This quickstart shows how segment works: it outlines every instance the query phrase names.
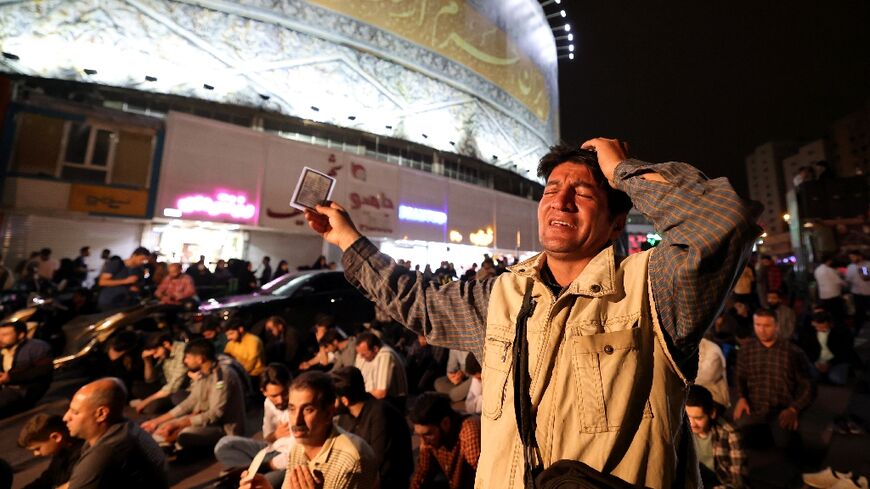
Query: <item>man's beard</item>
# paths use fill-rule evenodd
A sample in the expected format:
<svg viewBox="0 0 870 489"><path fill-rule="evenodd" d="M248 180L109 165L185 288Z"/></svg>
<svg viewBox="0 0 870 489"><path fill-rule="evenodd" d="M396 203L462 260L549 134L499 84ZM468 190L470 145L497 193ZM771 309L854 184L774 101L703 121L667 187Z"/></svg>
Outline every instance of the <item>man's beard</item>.
<svg viewBox="0 0 870 489"><path fill-rule="evenodd" d="M341 415L350 414L349 408L343 403L339 402L337 407L336 408L336 414Z"/></svg>

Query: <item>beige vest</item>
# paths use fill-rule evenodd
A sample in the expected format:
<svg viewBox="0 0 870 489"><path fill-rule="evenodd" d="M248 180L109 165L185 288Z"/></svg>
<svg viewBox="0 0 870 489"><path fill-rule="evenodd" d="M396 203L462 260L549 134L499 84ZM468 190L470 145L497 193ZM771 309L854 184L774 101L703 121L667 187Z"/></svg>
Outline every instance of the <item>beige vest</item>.
<svg viewBox="0 0 870 489"><path fill-rule="evenodd" d="M544 259L543 253L513 267L495 282L489 301L483 368L482 448L476 479L476 488L523 488L523 456L515 418L512 360L515 325L528 278L535 280L532 295L537 304L528 322L529 362L532 404L536 410L537 442L546 467L561 459L577 460L634 484L654 488L671 488L677 466L676 448L680 440L686 389L686 382L668 352L652 300L647 277L648 252L631 255L617 266L612 246L599 253L558 299L538 278ZM689 472L689 487L697 487L695 466Z"/></svg>

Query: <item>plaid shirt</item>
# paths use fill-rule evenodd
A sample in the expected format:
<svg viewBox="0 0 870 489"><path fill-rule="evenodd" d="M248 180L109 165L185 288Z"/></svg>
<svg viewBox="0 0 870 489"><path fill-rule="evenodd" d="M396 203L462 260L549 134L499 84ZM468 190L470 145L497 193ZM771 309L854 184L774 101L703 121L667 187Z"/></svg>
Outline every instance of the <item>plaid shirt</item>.
<svg viewBox="0 0 870 489"><path fill-rule="evenodd" d="M755 222L761 206L739 197L725 178L708 179L694 167L683 163L648 164L633 160L626 160L617 166L614 177L617 187L629 195L635 207L649 219L663 236L663 241L653 250L649 264L649 273L661 325L670 337L670 349L686 376L692 378L697 368L697 344L720 310L723 301L748 259L754 239L761 231ZM489 296L495 278L451 282L445 285L419 279L417 274L401 267L362 237L345 252L343 262L348 280L362 290L394 319L418 332L424 331L431 344L474 353L477 358L482 358ZM660 174L668 183L644 180L641 175L653 172Z"/></svg>
<svg viewBox="0 0 870 489"><path fill-rule="evenodd" d="M715 472L721 484L713 489L720 488L736 489L744 487L744 482L747 475L746 455L741 448L741 436L734 426L722 418L718 418L711 425L711 433Z"/></svg>
<svg viewBox="0 0 870 489"><path fill-rule="evenodd" d="M770 348L765 347L756 339L738 351L736 379L739 395L748 401L753 415L776 414L789 407L793 407L800 412L807 408L815 398L815 386L811 378L809 363L803 351L789 341L780 339Z"/></svg>
<svg viewBox="0 0 870 489"><path fill-rule="evenodd" d="M436 449L425 445L420 447L418 466L411 479L410 489L422 489L437 473L439 468L445 475L451 489L473 488L481 447L481 431L480 418L476 416L465 417L451 447L449 443Z"/></svg>
<svg viewBox="0 0 870 489"><path fill-rule="evenodd" d="M161 365L165 384L160 389L171 394L180 390L184 385L187 378L188 370L183 361L184 355L185 343L180 341L176 341L172 343L171 351L168 356L162 360Z"/></svg>
<svg viewBox="0 0 870 489"><path fill-rule="evenodd" d="M322 481L321 489L367 489L379 487L378 466L372 449L363 439L338 427L333 425L333 430L323 445L320 452L313 459L309 460L305 453L305 446L298 442L291 448L287 467L288 471L299 465L306 465L314 477ZM289 473L285 475L282 489L291 489L291 479Z"/></svg>

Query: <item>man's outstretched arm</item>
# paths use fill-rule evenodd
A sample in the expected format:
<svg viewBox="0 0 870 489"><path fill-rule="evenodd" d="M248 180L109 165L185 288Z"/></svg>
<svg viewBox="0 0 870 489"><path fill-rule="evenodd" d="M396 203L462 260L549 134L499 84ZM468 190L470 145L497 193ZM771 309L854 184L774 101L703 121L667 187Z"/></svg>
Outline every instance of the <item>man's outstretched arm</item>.
<svg viewBox="0 0 870 489"><path fill-rule="evenodd" d="M305 215L310 227L331 243L339 247L344 253L342 260L347 279L387 312L392 318L418 333L424 333L430 344L474 353L477 358L482 358L488 300L495 278L480 281L454 282L444 285L424 280L422 274L401 267L356 230L346 211L338 204L332 202L329 207L317 206L318 213L306 211Z"/></svg>

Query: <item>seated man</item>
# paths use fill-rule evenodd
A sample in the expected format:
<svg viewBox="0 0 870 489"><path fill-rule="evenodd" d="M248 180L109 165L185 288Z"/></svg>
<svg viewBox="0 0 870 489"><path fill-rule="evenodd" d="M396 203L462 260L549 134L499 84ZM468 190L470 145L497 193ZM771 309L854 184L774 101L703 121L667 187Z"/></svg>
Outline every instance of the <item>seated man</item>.
<svg viewBox="0 0 870 489"><path fill-rule="evenodd" d="M320 345L325 349L327 353L332 355L332 371L347 367L354 367L356 360L356 338L353 336L347 336L341 329L333 328L326 332L320 341Z"/></svg>
<svg viewBox="0 0 870 489"><path fill-rule="evenodd" d="M51 461L46 469L37 479L26 485L23 489L52 489L66 484L69 480L73 467L79 458L83 442L79 439L72 438L61 416L41 413L30 418L21 429L18 439L18 445L31 452L37 457L51 457Z"/></svg>
<svg viewBox="0 0 870 489"><path fill-rule="evenodd" d="M165 455L152 438L135 423L122 417L127 395L123 383L113 378L104 378L81 387L71 400L69 408L63 418L71 435L85 441L78 463L74 464L67 489L106 489L113 488L136 489L169 489Z"/></svg>
<svg viewBox="0 0 870 489"><path fill-rule="evenodd" d="M378 465L382 488L407 488L413 468L411 434L404 416L393 406L385 401L376 399L366 392L362 375L356 367L348 366L331 372L335 383L338 402L338 414L336 424L343 429L361 437L372 447Z"/></svg>
<svg viewBox="0 0 870 489"><path fill-rule="evenodd" d="M136 409L137 413L154 414L164 413L182 401L187 393L183 389L188 379L187 374L187 368L184 363L184 355L185 343L180 341L172 341L170 334L161 334L151 338L142 352L145 386L141 389L134 389L134 395L145 398L135 400L130 404Z"/></svg>
<svg viewBox="0 0 870 489"><path fill-rule="evenodd" d="M230 469L247 468L260 450L269 448L260 470L266 474L266 478L273 487L280 487L283 482L290 450L296 442L290 431L288 410L289 390L291 375L287 367L281 364L271 364L266 367L260 379L261 391L265 398L262 431L264 440L256 440L241 436L226 436L220 439L214 450L217 460Z"/></svg>
<svg viewBox="0 0 870 489"><path fill-rule="evenodd" d="M741 446L741 436L732 425L719 415L718 409L710 391L699 385L691 385L685 409L689 420L700 465L702 479L704 486L713 488L724 487L735 489L744 487L747 473L746 458Z"/></svg>
<svg viewBox="0 0 870 489"><path fill-rule="evenodd" d="M202 329L201 331L202 337L210 341L214 345L216 354L220 355L223 354L227 343L227 339L220 326L220 325L212 321L208 321L202 325Z"/></svg>
<svg viewBox="0 0 870 489"><path fill-rule="evenodd" d="M154 439L164 446L170 446L174 444L176 448L212 448L223 435L244 434L245 410L243 390L241 382L232 368L225 367L218 363L213 344L207 340L197 339L188 343L185 348L184 363L193 377L189 396L181 403L168 412L142 424L142 429L154 435Z"/></svg>
<svg viewBox="0 0 870 489"><path fill-rule="evenodd" d="M47 391L53 375L53 366L51 348L47 342L37 339L28 339L26 322L0 323L0 353L2 357L0 364L0 419L26 410L33 406Z"/></svg>
<svg viewBox="0 0 870 489"><path fill-rule="evenodd" d="M467 394L470 385L470 381L469 377L464 370L466 359L469 353L464 351L451 349L449 353L447 365L446 375L435 380L435 390L441 393L448 394L452 402L458 402L464 400Z"/></svg>
<svg viewBox="0 0 870 489"><path fill-rule="evenodd" d="M783 294L781 290L767 291L766 298L769 308L775 313L777 323L779 327L780 336L784 339L789 341L793 339L795 335L796 323L796 315L793 309L786 305L783 301Z"/></svg>
<svg viewBox="0 0 870 489"><path fill-rule="evenodd" d="M279 316L272 316L267 319L264 325L264 329L261 333L261 339L264 345L265 360L267 364L276 363L281 363L287 365L292 365L297 359L299 351L299 339L295 330L287 327L285 320Z"/></svg>
<svg viewBox="0 0 870 489"><path fill-rule="evenodd" d="M414 431L421 439L418 464L410 485L411 489L420 489L431 483L436 475L440 472L445 476L451 489L473 488L477 469L481 443L480 418L476 416L463 416L455 412L451 407L451 401L446 395L429 392L419 396L409 412L409 417L414 426Z"/></svg>
<svg viewBox="0 0 870 489"><path fill-rule="evenodd" d="M854 347L854 338L848 327L840 324L835 324L831 315L826 312L820 312L812 314L811 323L815 334L805 334L802 340L802 345L815 370L815 377L819 380L838 385L845 385L848 379L850 366L853 362L858 360Z"/></svg>
<svg viewBox="0 0 870 489"><path fill-rule="evenodd" d="M756 445L756 433L765 439L764 432L768 430L778 448L787 448L787 456L799 456L802 444L798 430L800 413L810 406L816 393L809 369L809 363L803 352L794 344L778 337L778 327L774 313L767 309L759 309L753 316L756 337L739 351L735 383L739 397L735 406L733 418L743 433L747 445Z"/></svg>
<svg viewBox="0 0 870 489"><path fill-rule="evenodd" d="M387 399L403 413L405 405L408 389L405 369L402 361L393 349L383 344L378 336L370 332L365 332L357 336L356 352L357 356L355 365L361 372L365 380L366 390L376 398L381 399Z"/></svg>
<svg viewBox="0 0 870 489"><path fill-rule="evenodd" d="M244 368L248 375L254 378L258 377L263 371L265 367L264 360L264 349L262 340L257 336L246 331L247 329L243 322L238 320L234 320L226 327L225 334L228 341L224 349L224 354L231 356L239 362Z"/></svg>
<svg viewBox="0 0 870 489"><path fill-rule="evenodd" d="M159 299L161 303L179 305L188 300L196 298L196 291L191 275L183 274L180 263L171 263L168 267L168 274L161 282L158 286L155 292L155 298Z"/></svg>
<svg viewBox="0 0 870 489"><path fill-rule="evenodd" d="M291 431L297 442L291 450L286 474L284 480L283 489L309 488L320 487L331 489L366 489L379 487L377 465L373 451L363 439L334 425L333 418L335 411L335 388L331 378L327 373L313 371L300 374L290 385L289 408ZM244 471L239 489L271 489L272 487L263 475L257 474L247 480L248 473Z"/></svg>

